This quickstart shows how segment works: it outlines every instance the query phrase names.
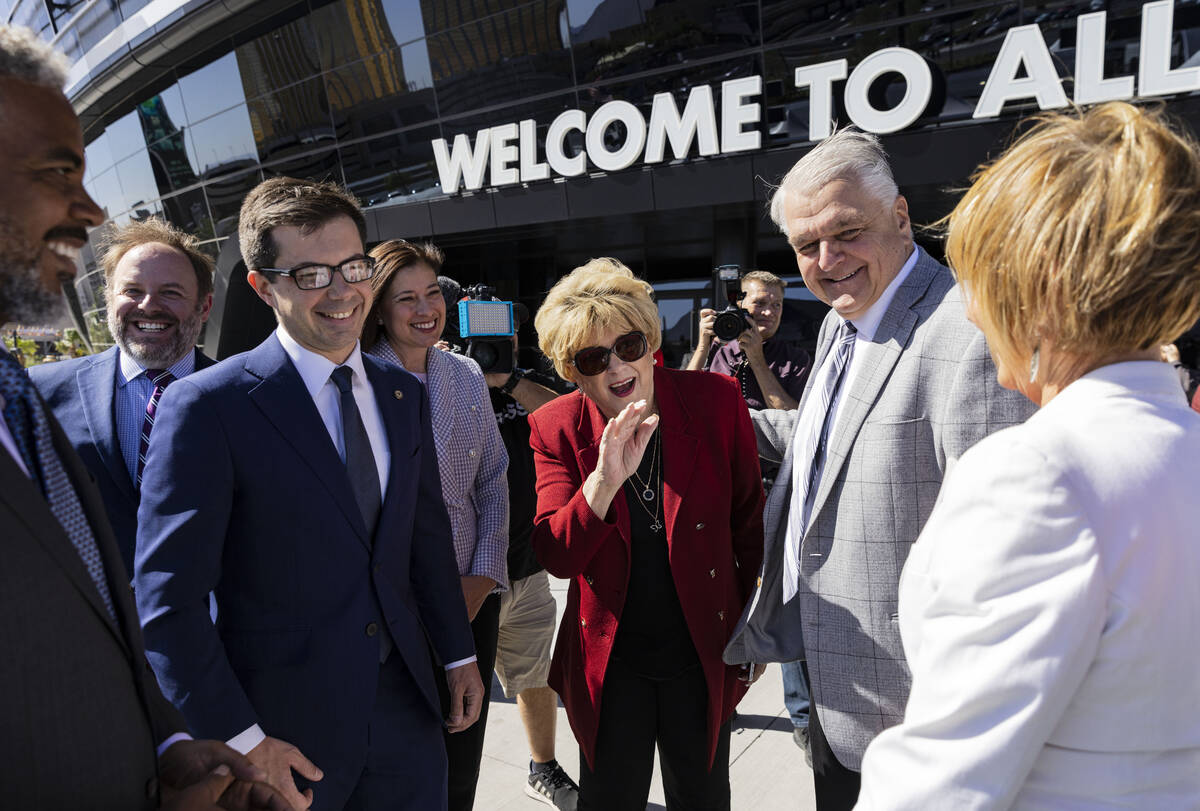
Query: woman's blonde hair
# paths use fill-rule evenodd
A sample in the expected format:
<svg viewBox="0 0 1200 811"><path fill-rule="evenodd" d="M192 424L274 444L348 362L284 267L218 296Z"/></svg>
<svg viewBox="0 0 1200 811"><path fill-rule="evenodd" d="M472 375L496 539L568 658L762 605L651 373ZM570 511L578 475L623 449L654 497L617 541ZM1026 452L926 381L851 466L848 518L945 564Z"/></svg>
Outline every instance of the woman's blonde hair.
<svg viewBox="0 0 1200 811"><path fill-rule="evenodd" d="M1083 360L1097 360L1173 341L1200 317L1200 159L1193 138L1172 128L1161 111L1115 102L1068 114L1046 114L993 164L977 174L970 189L948 217L947 257L995 354L1010 362L1027 361L1043 340L1051 340L1056 350Z"/></svg>
<svg viewBox="0 0 1200 811"><path fill-rule="evenodd" d="M650 353L656 351L661 343L661 325L651 286L633 275L631 270L618 260L610 258L596 258L577 268L557 282L548 293L535 318L540 350L552 360L559 375L568 380L576 379L571 361L575 353L588 345L587 341L600 332L610 329L641 332L645 335Z"/></svg>

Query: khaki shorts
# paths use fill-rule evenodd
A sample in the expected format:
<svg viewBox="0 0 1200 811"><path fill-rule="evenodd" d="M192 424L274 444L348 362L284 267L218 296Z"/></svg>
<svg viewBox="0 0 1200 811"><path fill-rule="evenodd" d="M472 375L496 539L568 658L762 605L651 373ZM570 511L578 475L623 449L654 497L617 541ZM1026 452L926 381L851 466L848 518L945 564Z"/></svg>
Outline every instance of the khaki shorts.
<svg viewBox="0 0 1200 811"><path fill-rule="evenodd" d="M508 699L527 689L547 686L547 682L556 623L556 603L550 591L547 572L541 571L512 582L508 591L501 594L499 629L495 665L495 672Z"/></svg>

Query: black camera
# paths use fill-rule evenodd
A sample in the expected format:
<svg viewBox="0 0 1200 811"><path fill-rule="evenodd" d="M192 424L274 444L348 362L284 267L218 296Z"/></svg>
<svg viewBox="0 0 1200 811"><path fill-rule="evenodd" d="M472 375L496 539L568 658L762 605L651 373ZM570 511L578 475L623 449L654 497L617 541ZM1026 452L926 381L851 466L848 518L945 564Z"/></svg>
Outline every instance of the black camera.
<svg viewBox="0 0 1200 811"><path fill-rule="evenodd" d="M745 295L741 288L741 271L738 265L719 265L714 271L713 280L713 292L714 310L724 299L725 307L718 312L713 327L713 334L724 343L735 339L749 328L748 320L750 317L748 311L738 305Z"/></svg>
<svg viewBox="0 0 1200 811"><path fill-rule="evenodd" d="M516 333L512 303L494 299L494 289L480 283L468 288L466 292L470 298L458 302L459 331L462 338L467 339L465 354L477 362L485 374L496 373L511 373L515 365L515 349L512 336Z"/></svg>

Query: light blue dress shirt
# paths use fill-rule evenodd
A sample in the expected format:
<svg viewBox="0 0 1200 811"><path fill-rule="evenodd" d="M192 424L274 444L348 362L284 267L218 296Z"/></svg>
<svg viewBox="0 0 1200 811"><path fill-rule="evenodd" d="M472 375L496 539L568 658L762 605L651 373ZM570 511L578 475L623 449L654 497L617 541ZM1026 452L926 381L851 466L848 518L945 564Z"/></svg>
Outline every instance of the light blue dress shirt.
<svg viewBox="0 0 1200 811"><path fill-rule="evenodd" d="M154 389L153 381L145 373L145 368L121 350L115 383L114 402L118 443L131 480L136 482L136 470L141 437L147 406ZM195 350L188 352L184 357L167 369L177 379L187 376L195 370Z"/></svg>

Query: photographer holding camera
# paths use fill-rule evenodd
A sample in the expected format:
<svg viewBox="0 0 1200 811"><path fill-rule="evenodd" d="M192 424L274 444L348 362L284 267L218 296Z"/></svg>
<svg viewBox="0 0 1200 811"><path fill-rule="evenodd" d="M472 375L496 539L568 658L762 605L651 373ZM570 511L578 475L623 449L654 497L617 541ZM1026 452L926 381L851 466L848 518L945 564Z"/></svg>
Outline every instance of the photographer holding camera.
<svg viewBox="0 0 1200 811"><path fill-rule="evenodd" d="M811 365L811 358L808 352L796 344L776 337L782 318L785 281L769 271L753 270L741 276L741 305L745 312L746 329L734 338L721 343L714 331L719 313L706 307L700 311L698 342L686 368L690 370L705 370L720 373L737 378L749 409L797 409ZM727 310L721 316L726 316L733 311Z"/></svg>

